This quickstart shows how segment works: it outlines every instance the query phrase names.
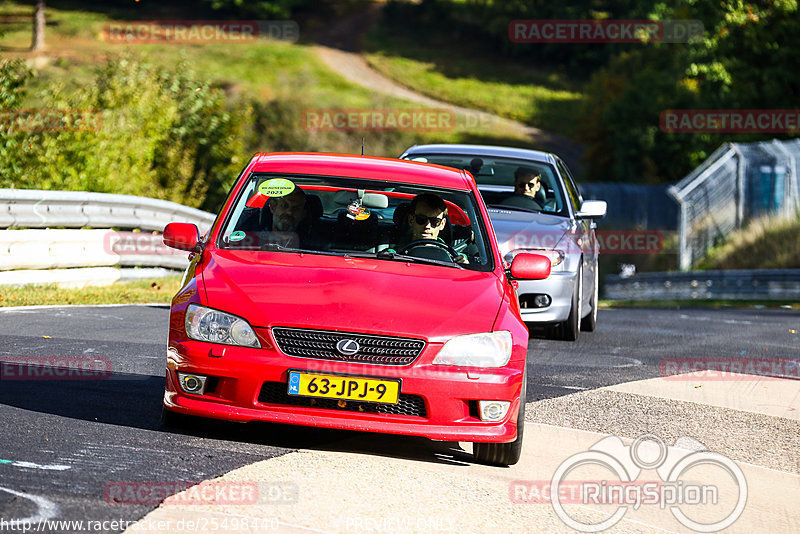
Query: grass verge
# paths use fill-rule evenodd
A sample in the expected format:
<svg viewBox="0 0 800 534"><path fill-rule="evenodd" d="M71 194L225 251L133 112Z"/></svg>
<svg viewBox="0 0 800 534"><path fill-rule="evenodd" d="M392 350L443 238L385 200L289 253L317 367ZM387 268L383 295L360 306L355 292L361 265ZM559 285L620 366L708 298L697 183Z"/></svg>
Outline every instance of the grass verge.
<svg viewBox="0 0 800 534"><path fill-rule="evenodd" d="M3 287L0 293L0 307L39 305L83 305L116 304L169 303L180 287L181 276L151 279L117 283L107 286L90 286L79 288L72 288L60 287L54 284L44 285L34 285L18 287Z"/></svg>
<svg viewBox="0 0 800 534"><path fill-rule="evenodd" d="M601 300L599 303L599 309L632 308L698 308L721 309L749 309L753 308L760 309L764 308L775 309L785 309L800 310L800 303L793 301L755 301L733 300L678 300L656 301L627 301Z"/></svg>
<svg viewBox="0 0 800 534"><path fill-rule="evenodd" d="M27 84L28 94L22 107L35 108L45 106L48 94L55 90L67 94L82 86L93 83L95 68L111 55L132 54L135 59L167 67L186 60L196 72L224 90L229 99L256 100L260 102L291 102L292 114L281 118L283 129L293 131L285 139L286 146L265 146L263 142L247 150L279 150L360 153L362 135L366 137L367 154L396 158L405 148L414 144L436 142L522 145L527 141L515 131L492 124L475 126L458 122L452 130L436 131L385 131L364 129L324 131L311 131L304 122L307 111L322 109L376 110L421 107L400 99L387 97L351 83L326 67L319 59L311 46L277 41L261 41L253 43L161 44L120 44L102 40L104 26L112 20L108 14L98 10L64 8L65 3L47 7L46 51L32 55L28 50L31 40L31 22L19 15L32 12L31 5L0 0L0 15L14 15L13 22L0 23L2 38L0 47L5 57L26 59L36 69L36 76Z"/></svg>
<svg viewBox="0 0 800 534"><path fill-rule="evenodd" d="M800 213L796 218L791 220L770 218L766 217L752 221L747 227L734 233L722 244L712 249L698 264L696 268L706 270L753 269L781 269L800 268L800 240L797 236L800 232Z"/></svg>
<svg viewBox="0 0 800 534"><path fill-rule="evenodd" d="M482 110L546 130L570 136L580 112L582 95L576 83L568 80L564 75L509 61L483 55L478 51L462 50L470 45L450 41L431 43L385 31L375 31L368 36L365 57L372 67L393 80L430 97L460 106Z"/></svg>

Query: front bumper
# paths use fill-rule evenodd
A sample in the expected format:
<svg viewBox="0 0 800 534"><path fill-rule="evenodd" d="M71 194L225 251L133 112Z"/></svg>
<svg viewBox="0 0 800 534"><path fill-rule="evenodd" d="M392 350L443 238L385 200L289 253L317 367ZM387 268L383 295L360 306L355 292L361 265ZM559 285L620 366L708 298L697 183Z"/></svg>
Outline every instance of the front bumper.
<svg viewBox="0 0 800 534"><path fill-rule="evenodd" d="M577 279L577 272L566 272L552 272L548 278L543 280L520 280L518 284L517 295L520 300L524 295L545 294L550 296L552 300L550 306L543 308L525 308L520 305L520 315L525 322L545 324L563 322L568 318L572 302L572 297Z"/></svg>
<svg viewBox="0 0 800 534"><path fill-rule="evenodd" d="M401 367L310 359L286 356L271 345L260 349L217 345L179 338L178 333L171 331L167 360L167 377L164 398L164 408L179 413L242 422L261 421L340 429L421 436L445 441L508 442L516 439L516 423L525 360L513 360L503 368L468 368L434 365L430 363L442 344L429 343L413 364ZM402 382L400 392L414 406L422 406L420 413L374 413L349 400L343 407L327 400L312 403L306 399L286 395L289 369L380 378L400 378ZM212 376L212 390L203 395L186 394L178 388L177 371ZM506 418L498 422L482 422L477 412L477 400L499 400L512 401Z"/></svg>

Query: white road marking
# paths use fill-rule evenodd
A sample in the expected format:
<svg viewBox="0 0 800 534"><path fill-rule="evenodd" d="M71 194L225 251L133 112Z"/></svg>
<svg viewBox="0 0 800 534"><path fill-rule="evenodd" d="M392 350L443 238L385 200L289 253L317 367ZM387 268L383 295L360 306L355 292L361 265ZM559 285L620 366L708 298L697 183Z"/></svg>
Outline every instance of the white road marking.
<svg viewBox="0 0 800 534"><path fill-rule="evenodd" d="M58 516L59 512L58 506L53 502L39 496L17 491L0 486L0 491L4 491L21 498L27 499L36 504L37 508L36 514L28 517L17 520L17 522L32 525L52 519Z"/></svg>

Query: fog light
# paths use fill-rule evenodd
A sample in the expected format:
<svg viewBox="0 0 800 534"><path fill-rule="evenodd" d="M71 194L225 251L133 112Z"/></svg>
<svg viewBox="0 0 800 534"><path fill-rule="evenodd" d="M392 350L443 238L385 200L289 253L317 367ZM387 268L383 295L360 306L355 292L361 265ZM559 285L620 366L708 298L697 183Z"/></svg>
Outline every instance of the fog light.
<svg viewBox="0 0 800 534"><path fill-rule="evenodd" d="M181 388L185 393L202 395L204 393L206 384L207 377L202 375L189 374L178 372L178 381Z"/></svg>
<svg viewBox="0 0 800 534"><path fill-rule="evenodd" d="M510 401L478 401L480 417L482 421L498 421L504 418L508 411L510 406Z"/></svg>
<svg viewBox="0 0 800 534"><path fill-rule="evenodd" d="M552 300L550 296L546 294L526 294L519 297L521 308L525 309L536 308L545 308L551 305Z"/></svg>
<svg viewBox="0 0 800 534"><path fill-rule="evenodd" d="M543 295L536 295L534 298L534 307L541 308L549 306L551 302L550 296L542 294Z"/></svg>

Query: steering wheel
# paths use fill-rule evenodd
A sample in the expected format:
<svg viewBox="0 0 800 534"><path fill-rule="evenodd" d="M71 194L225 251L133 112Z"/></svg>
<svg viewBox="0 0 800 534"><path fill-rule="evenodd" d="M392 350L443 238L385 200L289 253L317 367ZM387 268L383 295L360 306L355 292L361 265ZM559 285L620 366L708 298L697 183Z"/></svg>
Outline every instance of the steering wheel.
<svg viewBox="0 0 800 534"><path fill-rule="evenodd" d="M409 253L410 249L434 246L446 252L449 256L450 261L454 262L460 255L453 247L437 239L419 239L411 242L404 246L399 252L405 254ZM428 258L431 259L439 259L437 258Z"/></svg>

